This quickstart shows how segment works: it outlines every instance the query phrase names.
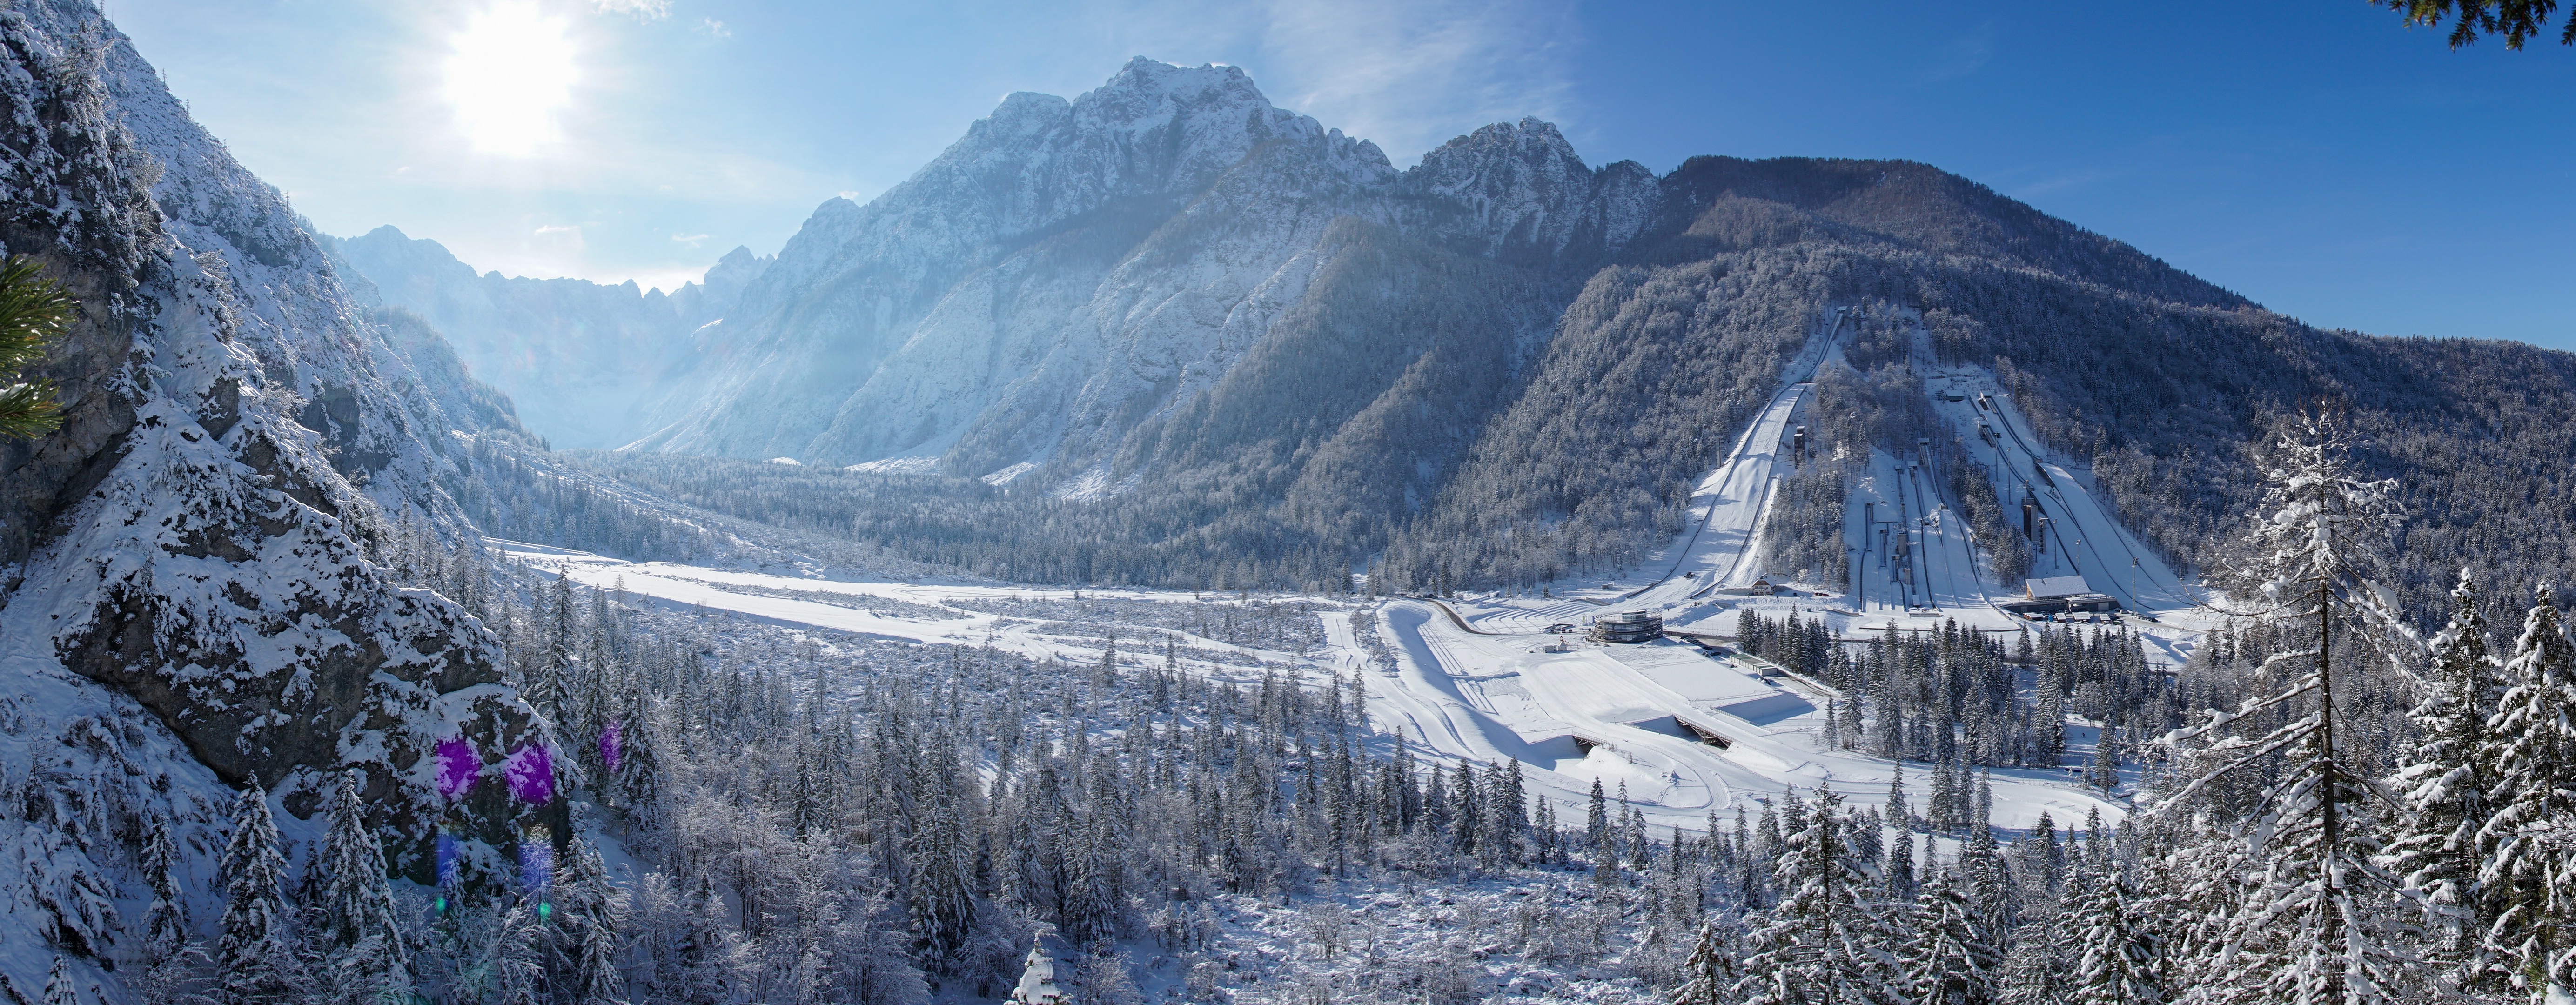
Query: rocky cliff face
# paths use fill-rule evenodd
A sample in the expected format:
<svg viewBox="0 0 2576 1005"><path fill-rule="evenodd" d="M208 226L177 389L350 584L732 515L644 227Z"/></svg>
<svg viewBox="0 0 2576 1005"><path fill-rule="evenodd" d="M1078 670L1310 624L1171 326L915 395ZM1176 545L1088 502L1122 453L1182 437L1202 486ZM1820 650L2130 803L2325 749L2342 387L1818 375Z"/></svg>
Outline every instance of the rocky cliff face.
<svg viewBox="0 0 2576 1005"><path fill-rule="evenodd" d="M1533 120L1479 130L1399 173L1374 146L1272 106L1237 67L1175 67L1138 58L1100 88L1072 100L1017 93L915 177L863 207L837 199L821 208L723 322L703 332L694 348L700 381L668 389L657 406L675 420L642 447L847 464L896 457L937 458L953 474L1030 471L1058 493L1117 494L1175 455L1156 443L1265 344L1308 337L1288 330L1355 288L1320 297L1319 278L1360 285L1386 277L1349 256L1398 248L1408 262L1463 256L1532 270L1505 286L1503 314L1571 291L1541 289L1566 260L1598 260L1637 235L1655 206L1655 179L1635 164L1589 169L1550 125ZM1479 383L1508 372L1540 320L1521 319L1487 332ZM1423 326L1342 314L1339 338L1425 349ZM1400 366L1359 401L1391 387ZM1358 408L1332 408L1336 424Z"/></svg>
<svg viewBox="0 0 2576 1005"><path fill-rule="evenodd" d="M443 739L464 738L486 762L547 741L526 705L500 679L491 635L442 596L395 586L366 556L390 512L464 532L438 481L460 463L439 391L394 351L277 191L252 177L184 113L130 46L83 0L44 0L0 15L0 243L38 259L79 298L80 322L48 367L61 382L69 422L36 442L0 444L0 776L27 787L0 820L0 841L27 850L0 865L0 945L56 948L102 962L128 950L124 921L136 917L134 847L149 828L176 829L201 876L229 790L257 779L285 809L311 814L322 773L355 767L405 868L425 877L421 843L437 820L507 843L526 807L452 807L437 793L428 751ZM44 954L0 953L0 972L22 989L41 985Z"/></svg>
<svg viewBox="0 0 2576 1005"><path fill-rule="evenodd" d="M608 448L622 445L652 431L638 405L676 359L694 330L721 317L770 262L738 247L709 270L704 283L689 283L675 293L639 289L634 282L611 286L575 279L537 279L476 273L435 241L412 238L388 225L361 236L332 242L333 249L365 282L361 294L413 315L441 334L470 374L515 401L517 417L528 429L561 448ZM436 365L423 358L409 358L414 365Z"/></svg>

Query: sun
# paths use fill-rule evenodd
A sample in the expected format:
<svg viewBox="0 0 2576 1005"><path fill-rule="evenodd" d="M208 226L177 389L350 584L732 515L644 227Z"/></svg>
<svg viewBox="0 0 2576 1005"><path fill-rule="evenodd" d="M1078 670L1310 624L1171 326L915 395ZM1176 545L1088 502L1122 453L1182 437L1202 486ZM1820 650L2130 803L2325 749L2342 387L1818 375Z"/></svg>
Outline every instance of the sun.
<svg viewBox="0 0 2576 1005"><path fill-rule="evenodd" d="M556 117L569 103L577 76L576 51L565 20L546 16L532 3L502 0L470 18L463 30L452 38L453 51L444 64L442 91L471 147L480 152L519 158L534 155L561 136Z"/></svg>

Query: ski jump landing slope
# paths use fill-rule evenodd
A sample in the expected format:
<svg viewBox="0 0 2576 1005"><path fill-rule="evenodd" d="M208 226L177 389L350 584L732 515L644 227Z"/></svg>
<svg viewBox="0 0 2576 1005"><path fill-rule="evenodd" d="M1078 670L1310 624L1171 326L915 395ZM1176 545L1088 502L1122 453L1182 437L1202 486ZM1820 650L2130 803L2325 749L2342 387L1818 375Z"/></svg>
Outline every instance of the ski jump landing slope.
<svg viewBox="0 0 2576 1005"><path fill-rule="evenodd" d="M1981 372L1960 382L1965 402L1941 404L1945 417L1963 430L1962 445L1993 472L1998 498L2016 529L2024 497L2037 500L2039 513L2048 519L2044 553L2035 554L2030 576L2082 575L2093 590L2117 597L2126 609L2162 614L2192 612L2205 602L2207 591L2183 582L2160 557L2106 511L2071 465L2051 456L2006 394L1972 392L1990 387L1991 374ZM1980 421L1992 432L1992 443L1975 432Z"/></svg>

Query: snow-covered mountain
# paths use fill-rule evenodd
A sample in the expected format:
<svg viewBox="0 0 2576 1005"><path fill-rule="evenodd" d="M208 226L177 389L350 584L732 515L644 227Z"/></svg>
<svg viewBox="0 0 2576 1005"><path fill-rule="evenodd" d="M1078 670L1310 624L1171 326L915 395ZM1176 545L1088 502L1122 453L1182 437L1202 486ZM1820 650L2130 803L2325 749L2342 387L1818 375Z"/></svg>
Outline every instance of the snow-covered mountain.
<svg viewBox="0 0 2576 1005"><path fill-rule="evenodd" d="M475 272L434 240L411 238L390 225L360 236L331 242L335 250L385 304L415 314L443 335L475 378L500 390L516 403L519 420L557 447L616 447L636 439L653 428L637 406L680 354L691 331L723 316L740 294L772 261L738 246L709 269L703 283L690 282L674 293L640 289L634 281L612 286L574 279L536 279Z"/></svg>
<svg viewBox="0 0 2576 1005"><path fill-rule="evenodd" d="M1639 231L1655 200L1653 176L1633 163L1591 170L1547 123L1488 126L1400 173L1375 146L1271 105L1239 67L1177 67L1141 58L1078 99L1015 93L919 174L867 204L827 201L723 322L698 334L693 383L668 388L661 405L677 419L639 445L656 449L846 464L900 457L939 458L953 473L981 475L1027 463L1047 472L1040 479L1085 494L1114 490L1159 460L1156 432L1262 352L1319 320L1299 315L1386 281L1385 267L1481 270L1488 259L1544 266L1612 251ZM1528 294L1504 293L1493 363L1507 370L1548 323L1545 312L1514 309ZM1337 319L1397 344L1407 365L1429 350L1422 334L1389 319ZM1399 365L1349 375L1361 406L1404 372ZM1356 407L1314 418L1338 428Z"/></svg>
<svg viewBox="0 0 2576 1005"><path fill-rule="evenodd" d="M15 793L0 825L0 969L16 1001L41 985L54 946L101 968L133 953L132 925L147 898L136 856L148 832L172 830L199 897L220 837L209 825L241 785L264 784L284 814L312 814L327 772L354 767L402 868L426 880L433 818L497 847L515 840L517 821L537 813L486 787L456 808L437 792L432 746L460 739L487 764L545 741L495 663L492 635L446 598L398 585L368 557L392 521L467 530L439 482L456 474L474 418L452 421L439 403L450 392L408 365L335 273L325 248L276 190L252 176L194 121L87 0L34 0L0 13L1 244L36 259L80 300L80 320L50 366L68 414L60 432L0 448L0 771ZM290 837L310 829L283 814Z"/></svg>

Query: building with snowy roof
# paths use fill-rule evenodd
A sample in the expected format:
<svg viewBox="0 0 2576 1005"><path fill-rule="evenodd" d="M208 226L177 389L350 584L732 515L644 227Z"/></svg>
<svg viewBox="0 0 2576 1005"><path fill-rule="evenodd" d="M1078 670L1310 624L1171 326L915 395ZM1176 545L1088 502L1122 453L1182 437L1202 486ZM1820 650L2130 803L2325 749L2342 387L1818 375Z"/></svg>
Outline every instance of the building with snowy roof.
<svg viewBox="0 0 2576 1005"><path fill-rule="evenodd" d="M1663 635L1663 623L1660 617L1638 610L1601 618L1594 623L1592 634L1595 639L1605 642L1628 644L1642 643Z"/></svg>
<svg viewBox="0 0 2576 1005"><path fill-rule="evenodd" d="M2080 574L2025 580L2026 599L2033 600L2059 599L2093 593L2085 579Z"/></svg>
<svg viewBox="0 0 2576 1005"><path fill-rule="evenodd" d="M2094 591L2080 574L2024 580L2025 597L2021 599L1997 604L2005 611L2016 614L2040 614L2070 612L2105 612L2118 609L2119 604L2116 598Z"/></svg>

